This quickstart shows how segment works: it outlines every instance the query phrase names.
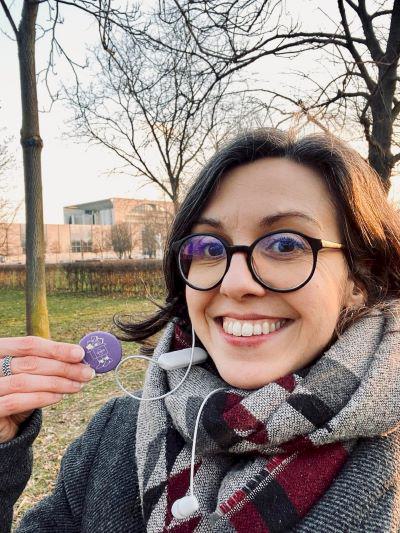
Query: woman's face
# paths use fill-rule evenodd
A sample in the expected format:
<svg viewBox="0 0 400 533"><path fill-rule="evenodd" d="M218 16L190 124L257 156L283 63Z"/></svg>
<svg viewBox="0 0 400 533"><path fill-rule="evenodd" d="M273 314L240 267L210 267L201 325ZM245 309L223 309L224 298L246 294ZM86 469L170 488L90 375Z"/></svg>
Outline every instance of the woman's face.
<svg viewBox="0 0 400 533"><path fill-rule="evenodd" d="M324 249L319 252L316 270L311 280L301 289L288 293L277 293L264 288L253 278L248 268L245 253L235 253L224 279L217 288L202 292L186 286L186 298L190 317L194 330L215 363L222 378L232 386L247 389L258 388L305 366L323 351L331 339L342 308L361 304L363 297L350 278L342 250ZM265 158L236 168L227 173L197 222L192 228L192 232L209 232L221 236L233 245L248 245L267 232L283 229L296 230L309 236L341 243L339 227L340 215L335 210L324 182L316 172L305 166L283 158Z"/></svg>

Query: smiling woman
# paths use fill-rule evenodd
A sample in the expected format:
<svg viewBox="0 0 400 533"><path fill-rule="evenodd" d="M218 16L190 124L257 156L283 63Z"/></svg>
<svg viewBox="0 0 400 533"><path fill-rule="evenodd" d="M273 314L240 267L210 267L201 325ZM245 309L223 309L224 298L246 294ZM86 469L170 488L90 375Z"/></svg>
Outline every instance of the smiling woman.
<svg viewBox="0 0 400 533"><path fill-rule="evenodd" d="M378 177L360 155L333 137L313 136L297 139L275 130L260 130L237 138L215 155L204 168L183 202L172 227L166 248L165 271L168 292L167 304L156 316L141 324L120 324L128 334L140 340L159 330L170 317L180 317L185 324L188 318L184 289L185 283L179 273L179 259L176 255L176 242L184 239L199 226L218 237L228 237L220 212L215 218L206 215L210 206L222 197L220 188L231 189L226 177L232 177L237 184L231 217L242 232L253 220L253 211L262 204L262 213L256 222L259 235L278 229L296 230L310 237L326 237L329 227L333 226L338 242L344 245L342 256L353 279L358 281L357 287L366 297L366 308L343 308L337 326L341 330L371 307L386 305L388 301L399 297L400 283L400 227L399 216L393 205L388 202ZM258 183L251 179L264 173L266 178L258 177ZM239 241L240 233L234 244L246 244ZM324 250L320 255L332 254Z"/></svg>
<svg viewBox="0 0 400 533"><path fill-rule="evenodd" d="M237 167L229 172L203 211L204 220L194 225L194 232L209 232L212 228L206 219L220 220L218 234L236 244L249 244L262 237L251 256L250 264L268 287L263 285L246 265L246 255L240 252L233 255L228 269L215 289L201 292L188 286L186 290L186 299L190 318L196 332L215 363L221 376L232 385L247 389L258 388L307 365L331 340L341 309L363 304L362 291L354 293L355 283L349 272L344 254L339 248L327 248L314 256L309 240L294 231L319 239L328 239L337 243L342 239L338 218L333 208L328 189L317 173L305 165L281 158L268 157ZM249 336L250 329L263 323L268 332ZM223 321L232 323L232 334L221 326ZM261 237L266 229L280 232ZM277 286L288 292L277 292ZM324 313L319 312L324 302Z"/></svg>
<svg viewBox="0 0 400 533"><path fill-rule="evenodd" d="M388 202L377 176L357 153L330 136L313 136L297 139L277 130L260 130L237 137L207 163L184 199L171 229L163 267L168 293L164 307L141 323L115 318L125 340L145 341L166 327L154 353L146 378L139 408L132 398L114 401L99 412L84 435L67 452L55 492L25 516L19 531L68 531L226 532L388 532L400 530L400 337L398 300L400 296L400 216ZM0 446L0 453L15 463L38 431L35 412L23 424L17 437ZM201 363L164 371L160 361L178 357L170 352L186 348L196 344ZM22 491L25 470L12 467L20 473Z"/></svg>

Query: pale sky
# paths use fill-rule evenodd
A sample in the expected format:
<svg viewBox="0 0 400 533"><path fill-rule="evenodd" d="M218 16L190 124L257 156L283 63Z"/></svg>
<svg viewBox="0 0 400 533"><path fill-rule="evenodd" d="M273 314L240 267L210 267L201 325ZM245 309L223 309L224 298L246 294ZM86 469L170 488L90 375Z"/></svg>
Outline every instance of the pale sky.
<svg viewBox="0 0 400 533"><path fill-rule="evenodd" d="M40 127L44 145L42 153L42 169L44 212L45 223L63 223L63 206L114 197L126 197L164 199L154 186L139 187L137 178L119 175L109 176L107 171L119 165L118 161L103 148L61 138L67 129L65 122L71 117L62 103L56 103L50 112L40 113ZM22 165L22 156L19 143L19 134L21 119L19 77L16 45L0 33L0 70L1 74L0 93L0 134L15 137L11 147L17 161L11 172L12 188L9 196L16 202L22 200L24 196ZM74 53L76 58L85 51L85 45L95 44L97 36L96 27L76 9L70 9L73 19L67 20L61 30L66 48ZM68 79L72 84L72 78L69 69L60 62L56 70L68 86ZM39 44L37 52L38 70L46 58L46 52ZM42 84L39 88L39 100L48 104L48 96ZM8 28L1 8L0 10L0 29ZM17 221L24 222L24 209L21 208ZM77 35L85 37L77 46ZM14 7L21 3L16 0Z"/></svg>
<svg viewBox="0 0 400 533"><path fill-rule="evenodd" d="M157 189L149 185L144 187L137 178L119 175L109 175L108 170L118 166L119 160L103 148L75 142L73 138L69 139L61 138L67 129L65 122L71 117L62 103L56 103L50 112L44 112L40 114L41 135L44 141L44 149L42 153L42 170L45 223L63 223L63 206L113 197L126 197L164 199ZM22 201L24 194L19 132L21 121L19 79L16 44L4 35L0 33L0 70L1 74L0 93L0 136L14 136L11 149L15 155L16 162L10 174L12 182L10 196L15 202ZM84 57L85 47L97 42L97 27L77 9L70 9L59 34L67 50L77 59ZM259 63L256 67L260 78L267 77L271 88L271 80L281 83L283 67L282 59L268 58L268 65ZM64 63L59 62L56 67L57 76L62 79L66 85L73 84L70 72ZM47 48L44 42L39 42L37 47L38 69L42 68L47 57ZM303 2L301 7L302 13L308 8L310 17L321 17L321 13L315 10L315 2ZM48 106L48 98L44 85L39 85L39 96L41 107ZM310 60L306 58L304 60L296 59L296 69L310 70ZM10 36L11 31L0 8L0 28L6 29ZM17 15L22 0L15 0L13 7ZM21 208L17 221L23 222L25 209ZM400 197L400 177L396 181L397 193Z"/></svg>

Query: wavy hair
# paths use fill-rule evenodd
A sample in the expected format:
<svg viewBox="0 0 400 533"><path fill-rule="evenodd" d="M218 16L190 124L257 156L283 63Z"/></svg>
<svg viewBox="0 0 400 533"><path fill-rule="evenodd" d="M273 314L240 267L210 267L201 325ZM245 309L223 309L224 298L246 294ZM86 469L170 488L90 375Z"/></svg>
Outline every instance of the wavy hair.
<svg viewBox="0 0 400 533"><path fill-rule="evenodd" d="M175 217L166 244L163 265L163 271L167 292L165 304L159 307L158 311L144 320L135 321L133 317L115 316L114 321L120 332L119 336L125 340L142 342L159 332L169 321L174 320L184 328L190 324L185 299L185 285L180 276L171 244L188 234L226 173L233 168L264 158L275 157L284 158L309 167L318 173L327 185L332 200L342 223L341 231L348 265L355 282L361 285L366 294L366 305L355 312L343 311L338 323L337 332L343 331L348 325L377 307L384 308L400 297L400 214L389 202L378 175L358 153L335 137L325 134L316 134L297 138L293 135L276 129L258 129L240 135L221 148L205 165L190 188Z"/></svg>

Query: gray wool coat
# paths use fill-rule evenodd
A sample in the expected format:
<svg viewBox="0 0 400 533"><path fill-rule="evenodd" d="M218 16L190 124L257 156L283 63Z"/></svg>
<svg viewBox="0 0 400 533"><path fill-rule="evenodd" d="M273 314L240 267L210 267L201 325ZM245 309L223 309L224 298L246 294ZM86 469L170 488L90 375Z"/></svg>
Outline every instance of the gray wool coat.
<svg viewBox="0 0 400 533"><path fill-rule="evenodd" d="M129 397L110 400L95 416L84 433L70 446L64 457L54 491L37 505L26 513L16 531L20 533L78 533L144 533L136 471L135 448L135 433L138 403ZM396 431L384 437L360 440L349 459L328 491L293 531L297 533L362 532L387 533L400 531L400 432ZM41 420L41 411L35 411L28 421L24 424L18 436L11 441L0 445L0 533L8 533L11 529L13 505L21 494L30 476L32 465L31 445L40 430Z"/></svg>

